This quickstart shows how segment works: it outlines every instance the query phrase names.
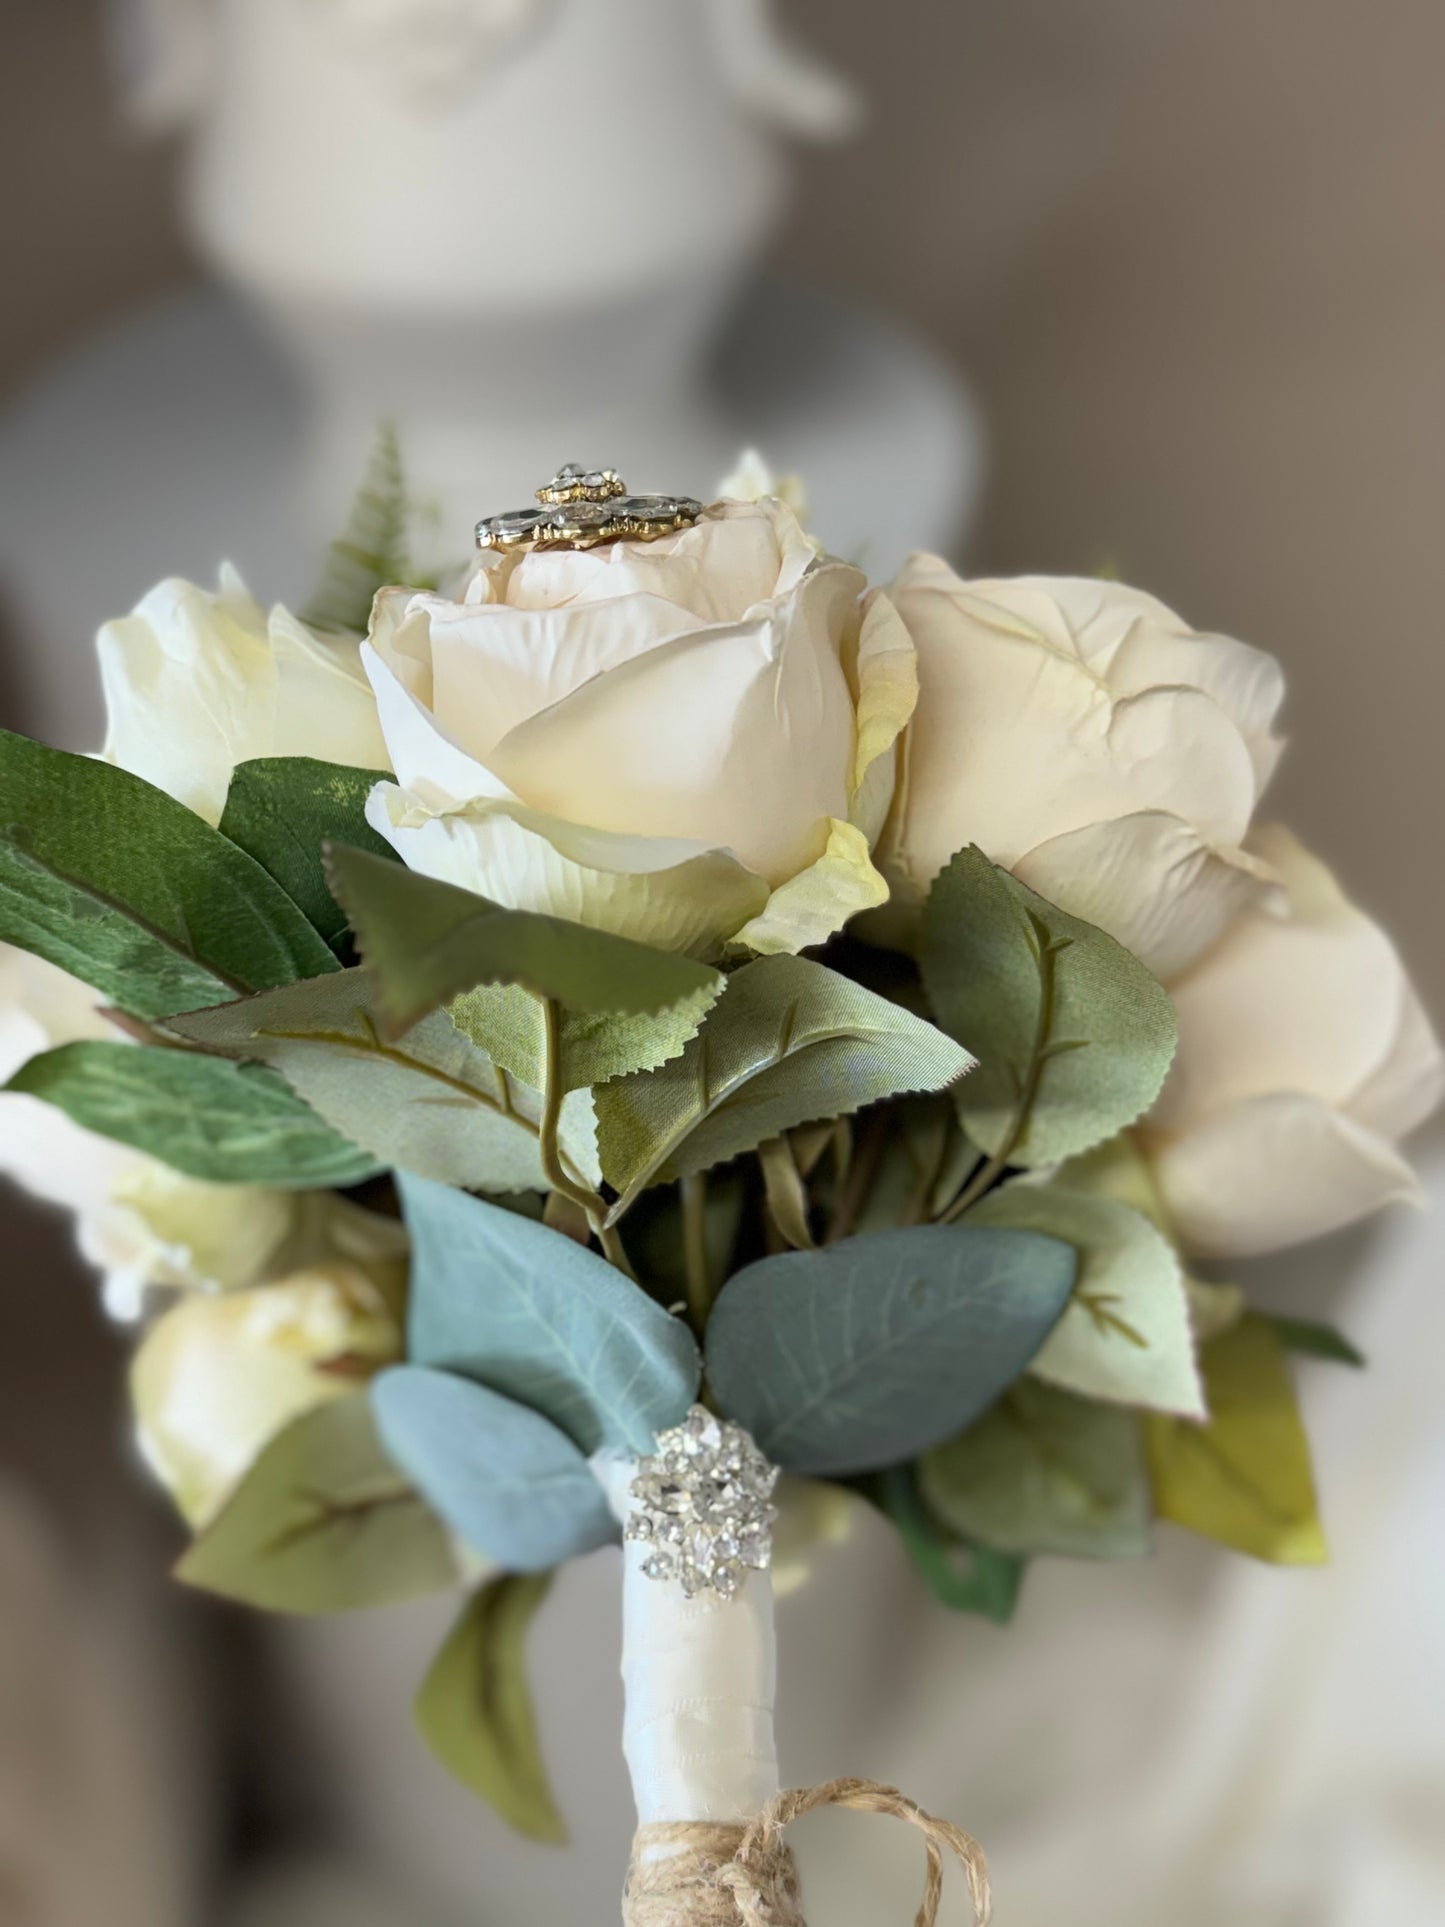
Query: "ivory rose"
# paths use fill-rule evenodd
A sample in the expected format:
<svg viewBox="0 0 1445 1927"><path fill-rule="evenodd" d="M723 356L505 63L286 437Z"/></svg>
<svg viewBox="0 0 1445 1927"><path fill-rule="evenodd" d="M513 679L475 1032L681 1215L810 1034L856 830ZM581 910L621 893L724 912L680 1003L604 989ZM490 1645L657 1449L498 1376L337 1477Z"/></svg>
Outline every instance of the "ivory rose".
<svg viewBox="0 0 1445 1927"><path fill-rule="evenodd" d="M819 559L793 514L778 500L717 504L696 526L650 544L618 543L594 551L511 554L478 564L457 599L396 589L378 596L366 660L396 781L372 792L369 819L409 866L514 907L550 912L667 948L709 953L733 938L760 951L795 950L828 937L851 913L885 900L886 886L869 858L891 798L895 740L915 701L914 648L890 606L852 567Z"/></svg>
<svg viewBox="0 0 1445 1927"><path fill-rule="evenodd" d="M1195 633L1155 598L1115 583L1066 577L966 582L935 556L914 555L889 592L918 649L920 700L903 745L897 795L878 858L894 889L893 925L898 934L949 857L971 842L1048 900L1110 932L1167 981L1205 950L1242 908L1264 902L1273 890L1269 868L1243 846L1253 812L1282 747L1272 728L1284 685L1274 659L1230 638Z"/></svg>
<svg viewBox="0 0 1445 1927"><path fill-rule="evenodd" d="M1248 910L1201 960L1169 986L1179 1017L1179 1051L1162 1094L1139 1135L1173 1229L1186 1250L1203 1258L1243 1257L1290 1245L1342 1227L1395 1199L1414 1199L1419 1187L1395 1145L1434 1109L1445 1089L1445 1058L1388 935L1345 898L1329 871L1282 828L1257 829L1250 850L1284 880L1287 915Z"/></svg>
<svg viewBox="0 0 1445 1927"><path fill-rule="evenodd" d="M267 613L252 599L234 570L225 569L215 595L179 579L164 582L148 594L131 615L104 625L98 643L108 722L103 758L167 792L214 825L221 817L234 767L242 761L271 756L303 756L369 769L388 767L373 698L360 669L355 638L318 635L279 605Z"/></svg>

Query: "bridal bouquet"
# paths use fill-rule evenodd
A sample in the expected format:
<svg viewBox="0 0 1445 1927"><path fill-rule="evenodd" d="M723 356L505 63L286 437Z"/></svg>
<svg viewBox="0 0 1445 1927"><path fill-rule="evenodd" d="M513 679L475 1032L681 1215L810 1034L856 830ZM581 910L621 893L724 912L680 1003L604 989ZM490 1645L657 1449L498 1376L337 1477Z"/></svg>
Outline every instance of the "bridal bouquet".
<svg viewBox="0 0 1445 1927"><path fill-rule="evenodd" d="M1358 1361L1344 1335L1248 1304L1219 1263L1314 1237L1415 1190L1396 1144L1439 1098L1443 1058L1391 945L1293 835L1256 817L1279 752L1277 663L1111 580L969 581L920 554L884 589L819 551L783 501L629 497L611 472L564 469L534 508L482 524L478 564L444 587L417 580L395 462L387 449L311 610L263 610L229 572L215 593L169 581L99 637L109 735L95 759L0 736L0 933L5 939L0 1157L33 1190L72 1208L113 1310L144 1321L132 1376L140 1447L195 1532L179 1577L269 1611L327 1614L462 1587L466 1602L418 1697L418 1721L441 1760L527 1834L561 1837L525 1685L526 1627L560 1564L621 1542L627 1751L640 1817L627 1903L634 1922L795 1922L797 1887L781 1826L821 1799L897 1813L924 1830L935 1907L943 1846L962 1857L981 1913L988 1891L974 1844L889 1790L857 1781L781 1796L772 1731L774 1542L793 1564L841 1505L880 1507L943 1606L1006 1619L1034 1557L1142 1558L1160 1520L1284 1564L1325 1557L1289 1352Z"/></svg>

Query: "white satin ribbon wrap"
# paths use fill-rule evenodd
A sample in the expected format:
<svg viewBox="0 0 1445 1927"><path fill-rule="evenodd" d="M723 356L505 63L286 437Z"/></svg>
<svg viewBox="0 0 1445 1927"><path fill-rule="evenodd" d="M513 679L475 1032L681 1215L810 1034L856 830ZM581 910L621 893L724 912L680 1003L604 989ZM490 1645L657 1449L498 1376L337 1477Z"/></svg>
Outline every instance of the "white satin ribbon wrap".
<svg viewBox="0 0 1445 1927"><path fill-rule="evenodd" d="M772 1584L768 1572L749 1572L737 1595L729 1601L710 1591L689 1600L677 1582L651 1579L641 1570L648 1548L640 1542L624 1542L622 1675L625 1693L623 1744L641 1825L690 1821L747 1822L780 1790L774 1728L776 1661ZM636 1461L600 1454L592 1464L617 1518L624 1523L633 1504L629 1490Z"/></svg>

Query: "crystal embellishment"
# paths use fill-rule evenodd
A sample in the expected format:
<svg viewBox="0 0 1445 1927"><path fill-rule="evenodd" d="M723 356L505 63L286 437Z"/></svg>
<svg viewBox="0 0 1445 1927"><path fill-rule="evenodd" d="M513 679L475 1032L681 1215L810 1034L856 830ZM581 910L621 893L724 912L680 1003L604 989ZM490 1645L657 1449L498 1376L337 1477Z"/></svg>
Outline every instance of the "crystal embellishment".
<svg viewBox="0 0 1445 1927"><path fill-rule="evenodd" d="M566 464L551 481L535 492L539 507L529 507L485 518L476 527L476 541L482 550L549 549L585 549L616 540L651 541L695 524L703 512L701 503L690 497L663 495L632 495L616 470Z"/></svg>
<svg viewBox="0 0 1445 1927"><path fill-rule="evenodd" d="M640 1459L629 1491L637 1503L626 1524L625 1537L648 1547L641 1566L647 1578L678 1582L689 1599L710 1590L726 1600L738 1593L749 1569L764 1570L772 1563L771 1530L778 1514L771 1498L779 1475L744 1429L695 1405L681 1425L657 1435L655 1454Z"/></svg>

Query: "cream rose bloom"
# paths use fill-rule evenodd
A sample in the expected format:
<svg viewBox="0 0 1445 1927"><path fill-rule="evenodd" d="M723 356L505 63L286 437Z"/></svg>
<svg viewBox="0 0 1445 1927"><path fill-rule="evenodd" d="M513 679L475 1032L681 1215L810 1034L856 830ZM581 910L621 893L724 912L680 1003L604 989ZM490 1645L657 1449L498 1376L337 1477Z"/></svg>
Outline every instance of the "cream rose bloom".
<svg viewBox="0 0 1445 1927"><path fill-rule="evenodd" d="M402 1356L401 1328L387 1303L359 1268L335 1262L262 1287L217 1298L189 1297L155 1323L132 1362L131 1389L141 1451L190 1524L198 1528L212 1518L265 1445L289 1423L317 1405L355 1390L359 1379Z"/></svg>
<svg viewBox="0 0 1445 1927"><path fill-rule="evenodd" d="M856 911L884 901L887 887L869 858L892 796L895 741L916 697L913 647L890 605L852 567L820 560L789 509L772 501L718 504L694 527L650 544L620 543L589 552L522 553L480 563L456 599L398 590L379 595L365 656L396 781L373 792L368 817L409 866L514 907L550 912L666 948L708 953L733 938L760 951L795 950L824 939Z"/></svg>
<svg viewBox="0 0 1445 1927"><path fill-rule="evenodd" d="M1179 1052L1159 1101L1138 1133L1172 1226L1185 1250L1202 1257L1231 1258L1261 1253L1335 1230L1394 1200L1418 1197L1416 1179L1394 1146L1435 1108L1445 1090L1445 1059L1389 937L1344 897L1329 871L1282 828L1256 830L1249 848L1282 878L1289 898L1286 916L1248 910L1203 959L1169 986L1180 1020Z"/></svg>
<svg viewBox="0 0 1445 1927"><path fill-rule="evenodd" d="M921 697L905 740L893 813L879 849L879 863L893 883L897 934L952 854L971 842L1048 900L1110 932L1167 981L1207 948L1241 909L1267 900L1274 884L1267 865L1243 847L1251 816L1282 748L1272 726L1284 687L1274 659L1228 638L1195 633L1155 598L1111 582L1070 578L966 582L935 556L915 555L889 591L917 646Z"/></svg>
<svg viewBox="0 0 1445 1927"><path fill-rule="evenodd" d="M214 825L220 820L234 767L240 762L270 756L305 756L371 770L389 767L372 697L352 638L318 635L279 605L267 613L252 599L234 570L225 569L215 595L179 579L162 583L127 617L104 625L98 644L108 723L103 758L162 789Z"/></svg>

